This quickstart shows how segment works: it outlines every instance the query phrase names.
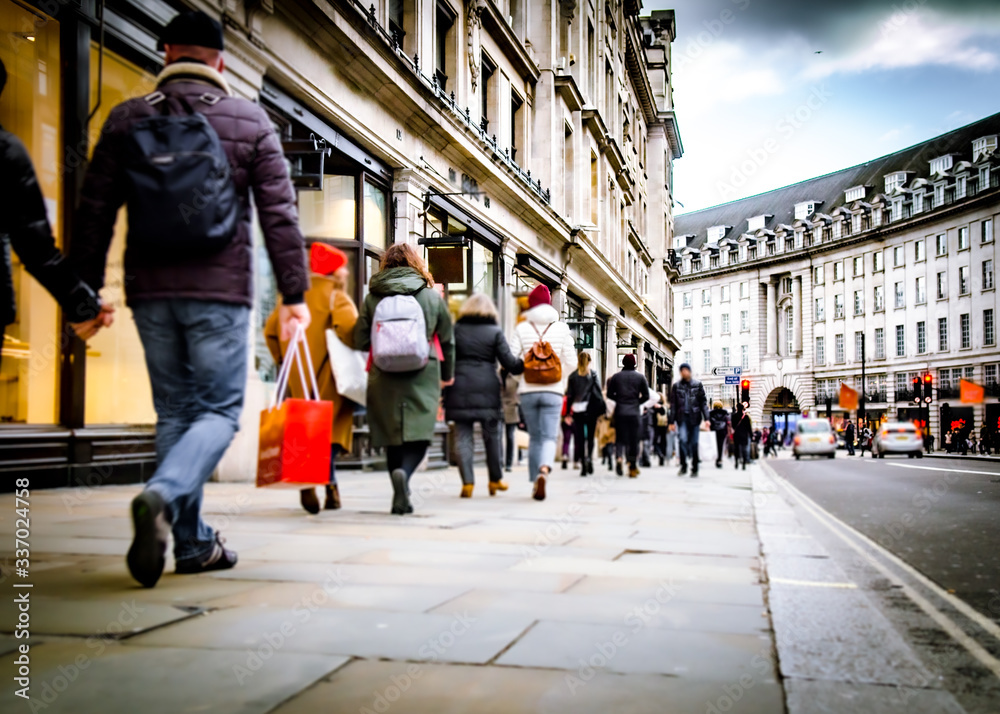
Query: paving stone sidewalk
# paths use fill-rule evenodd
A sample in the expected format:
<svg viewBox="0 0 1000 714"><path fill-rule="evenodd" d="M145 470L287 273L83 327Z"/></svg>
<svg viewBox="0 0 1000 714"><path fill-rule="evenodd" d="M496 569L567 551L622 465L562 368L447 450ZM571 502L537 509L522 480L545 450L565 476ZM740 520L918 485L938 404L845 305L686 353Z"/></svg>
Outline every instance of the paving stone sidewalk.
<svg viewBox="0 0 1000 714"><path fill-rule="evenodd" d="M137 487L36 491L31 495L31 703L13 695L14 647L13 562L14 498L0 496L0 530L4 596L0 608L0 699L4 711L170 714L185 712L297 714L303 712L595 712L638 713L741 712L757 714L784 712L784 693L778 681L751 489L756 470L714 469L710 463L699 479L677 478L676 468L649 468L634 480L606 473L582 479L573 470L554 472L545 503L532 502L524 468L508 475L511 491L489 498L483 472L472 500L458 499L460 481L453 469L414 476L414 516L389 516L390 487L385 473L341 473L344 509L310 516L300 509L296 491L257 491L248 484L208 484L205 511L241 558L233 571L197 576L165 575L155 590L138 589L128 576L123 559L131 534L127 506Z"/></svg>

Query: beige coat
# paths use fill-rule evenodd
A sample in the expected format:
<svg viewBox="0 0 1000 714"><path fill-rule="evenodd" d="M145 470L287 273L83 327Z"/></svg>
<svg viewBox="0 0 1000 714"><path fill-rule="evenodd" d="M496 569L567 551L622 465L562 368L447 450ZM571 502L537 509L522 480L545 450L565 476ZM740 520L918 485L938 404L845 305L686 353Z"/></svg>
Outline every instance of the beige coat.
<svg viewBox="0 0 1000 714"><path fill-rule="evenodd" d="M346 451L351 451L353 439L353 403L341 397L337 391L330 364L326 341L326 330L331 328L346 345L354 347L354 329L358 314L357 308L345 291L336 288L329 277L313 274L311 288L303 295L311 314L311 322L306 331L306 340L316 374L317 385L322 399L332 402L334 415L331 442L339 445ZM279 328L276 309L268 319L264 329L264 335L270 352L276 363L280 364L285 354L288 344L279 340ZM302 388L297 366L293 364L288 383L292 398L303 398Z"/></svg>

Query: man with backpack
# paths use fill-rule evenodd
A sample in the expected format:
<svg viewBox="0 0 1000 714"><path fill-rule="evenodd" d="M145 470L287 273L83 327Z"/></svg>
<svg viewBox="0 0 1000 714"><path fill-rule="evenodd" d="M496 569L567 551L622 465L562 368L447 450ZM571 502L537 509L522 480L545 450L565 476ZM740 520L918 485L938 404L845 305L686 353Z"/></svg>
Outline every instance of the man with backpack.
<svg viewBox="0 0 1000 714"><path fill-rule="evenodd" d="M554 462L564 396L569 374L579 366L575 340L567 324L559 319L559 314L551 304L551 293L545 285L539 285L530 292L528 300L529 309L525 311L510 340L511 351L524 359L524 371L521 377L520 394L521 407L529 434L529 477L533 484L533 498L540 501L545 499L547 478Z"/></svg>
<svg viewBox="0 0 1000 714"><path fill-rule="evenodd" d="M307 327L311 318L302 296L310 285L302 236L297 223L296 198L278 138L265 111L251 101L233 97L223 73L223 33L221 25L202 12L182 12L167 25L159 42L166 59L154 93L124 102L111 111L95 150L83 184L71 254L84 280L97 291L103 286L107 254L119 208L127 202L129 225L125 257L126 295L144 349L158 418L156 432L157 469L144 491L131 502L135 537L126 558L131 575L145 587L153 587L163 572L169 531L173 532L177 574L232 568L237 558L200 516L203 488L238 429L246 381L249 315L253 300L250 190L283 302L278 317L282 339L288 340L295 326Z"/></svg>

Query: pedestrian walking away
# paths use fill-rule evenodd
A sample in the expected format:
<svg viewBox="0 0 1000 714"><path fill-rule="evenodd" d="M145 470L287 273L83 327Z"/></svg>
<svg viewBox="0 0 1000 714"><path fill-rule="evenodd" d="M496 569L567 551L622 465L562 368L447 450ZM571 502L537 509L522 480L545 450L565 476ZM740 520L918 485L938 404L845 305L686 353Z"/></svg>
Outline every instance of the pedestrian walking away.
<svg viewBox="0 0 1000 714"><path fill-rule="evenodd" d="M125 291L145 353L156 412L156 472L131 504L135 536L126 558L131 573L143 586L153 587L163 572L168 531L173 530L176 573L195 573L233 567L238 557L201 517L203 488L238 429L245 391L252 284L250 191L283 303L278 316L281 338L290 339L295 324L307 329L310 317L303 295L309 285L303 238L297 224L296 198L278 136L265 110L249 100L233 97L223 73L223 34L221 25L202 12L183 12L170 21L159 40L166 60L153 94L129 100L114 108L103 128L83 182L70 256L91 289L101 290L116 214L123 203L129 203L125 262ZM206 208L193 212L181 210L193 192ZM184 161L164 161L169 156L184 156Z"/></svg>
<svg viewBox="0 0 1000 714"><path fill-rule="evenodd" d="M315 241L310 247L311 286L304 294L305 303L310 311L312 319L305 335L321 399L333 402L333 421L331 437L331 459L329 483L325 487L324 509L334 510L342 507L336 477L336 459L342 453L350 453L353 442L353 423L356 404L339 394L331 366L326 334L327 330L333 330L339 340L351 348L354 343L354 331L358 314L357 307L345 291L348 276L347 255L338 249ZM267 346L275 362L281 365L288 348L288 340L282 340L280 334L280 302L266 322L263 332ZM317 514L321 508L314 487L300 489L300 503L308 513ZM294 362L287 382L292 398L306 398L297 366Z"/></svg>
<svg viewBox="0 0 1000 714"><path fill-rule="evenodd" d="M852 421L848 421L844 431L844 435L847 449L848 455L855 455L855 427Z"/></svg>
<svg viewBox="0 0 1000 714"><path fill-rule="evenodd" d="M653 423L653 452L658 459L661 467L672 457L672 452L669 447L669 419L666 407L661 393L659 402L652 407L651 411Z"/></svg>
<svg viewBox="0 0 1000 714"><path fill-rule="evenodd" d="M640 472L638 460L639 456L640 429L642 416L641 409L650 397L649 387L645 376L636 370L636 356L630 353L623 356L622 369L608 380L607 391L608 399L614 402L613 416L617 437L617 444L623 448L630 478L637 478ZM619 453L616 465L616 473L621 476L623 472L622 457Z"/></svg>
<svg viewBox="0 0 1000 714"><path fill-rule="evenodd" d="M730 416L728 411L723 407L723 403L717 400L713 404L713 408L709 413L709 420L710 428L715 436L717 451L716 467L721 468L723 463L724 449L730 426Z"/></svg>
<svg viewBox="0 0 1000 714"><path fill-rule="evenodd" d="M571 414L569 418L573 428L573 438L575 449L574 460L580 465L580 476L586 476L593 473L593 454L595 446L595 431L598 418L606 412L606 403L595 371L590 368L591 359L589 353L581 351L578 355L578 367L569 378L567 384L566 398Z"/></svg>
<svg viewBox="0 0 1000 714"><path fill-rule="evenodd" d="M754 437L754 431L749 413L743 408L742 404L738 404L732 419L733 440L736 454L736 462L744 471L751 458L751 443Z"/></svg>
<svg viewBox="0 0 1000 714"><path fill-rule="evenodd" d="M57 248L47 216L46 206L32 162L24 145L16 136L0 127L0 236L6 235L24 268L56 299L77 335L86 340L100 329L112 325L114 307L102 304L97 292L82 280ZM14 274L10 251L5 249L0 237L0 325L0 334L16 320ZM0 98L7 81L7 69L0 60Z"/></svg>
<svg viewBox="0 0 1000 714"><path fill-rule="evenodd" d="M372 447L385 447L393 494L391 513L397 515L413 512L408 483L425 456L436 426L442 388L453 383L455 353L452 320L445 301L434 288L434 281L416 250L408 244L393 244L384 254L379 272L373 275L355 328L355 343L357 350L371 350L367 413Z"/></svg>
<svg viewBox="0 0 1000 714"><path fill-rule="evenodd" d="M501 393L502 387L497 368L497 362L508 374L517 375L523 373L524 361L514 356L498 324L498 313L492 300L485 294L477 293L467 299L461 307L454 331L455 353L454 383L444 391L444 402L447 420L454 423L458 464L462 481L461 498L472 497L474 484L474 425L479 422L484 441L489 479L489 495L494 496L500 491L507 491L508 485L502 481L501 428L504 419Z"/></svg>
<svg viewBox="0 0 1000 714"><path fill-rule="evenodd" d="M539 285L529 293L529 309L523 313L524 320L517 325L510 339L511 349L515 355L523 356L525 367L520 383L520 403L529 434L529 478L533 484L532 495L535 500L544 500L546 495L546 482L554 464L564 396L569 373L578 368L575 338L566 323L559 320L559 313L551 306L551 293L545 285Z"/></svg>
<svg viewBox="0 0 1000 714"><path fill-rule="evenodd" d="M690 365L684 362L679 369L681 378L672 385L670 393L670 428L678 433L680 460L679 477L688 473L688 461L691 461L691 477L697 477L699 468L699 433L703 425L707 428L708 412L707 398L701 381L693 379Z"/></svg>
<svg viewBox="0 0 1000 714"><path fill-rule="evenodd" d="M503 410L505 429L505 472L511 472L515 459L520 464L520 451L516 445L518 427L521 422L520 406L518 393L519 381L516 376L509 373L502 369L500 375L502 387L501 397Z"/></svg>

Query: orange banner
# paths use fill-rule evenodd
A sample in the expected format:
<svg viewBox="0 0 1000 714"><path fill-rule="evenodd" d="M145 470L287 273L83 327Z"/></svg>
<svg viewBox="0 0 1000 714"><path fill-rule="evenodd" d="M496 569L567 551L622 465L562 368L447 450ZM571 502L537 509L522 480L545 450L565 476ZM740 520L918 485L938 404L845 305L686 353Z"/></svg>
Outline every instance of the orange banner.
<svg viewBox="0 0 1000 714"><path fill-rule="evenodd" d="M858 391L841 382L839 398L839 407L843 410L855 410L859 407Z"/></svg>
<svg viewBox="0 0 1000 714"><path fill-rule="evenodd" d="M960 402L966 404L979 404L984 402L985 394L984 387L965 379L961 379L960 384Z"/></svg>

